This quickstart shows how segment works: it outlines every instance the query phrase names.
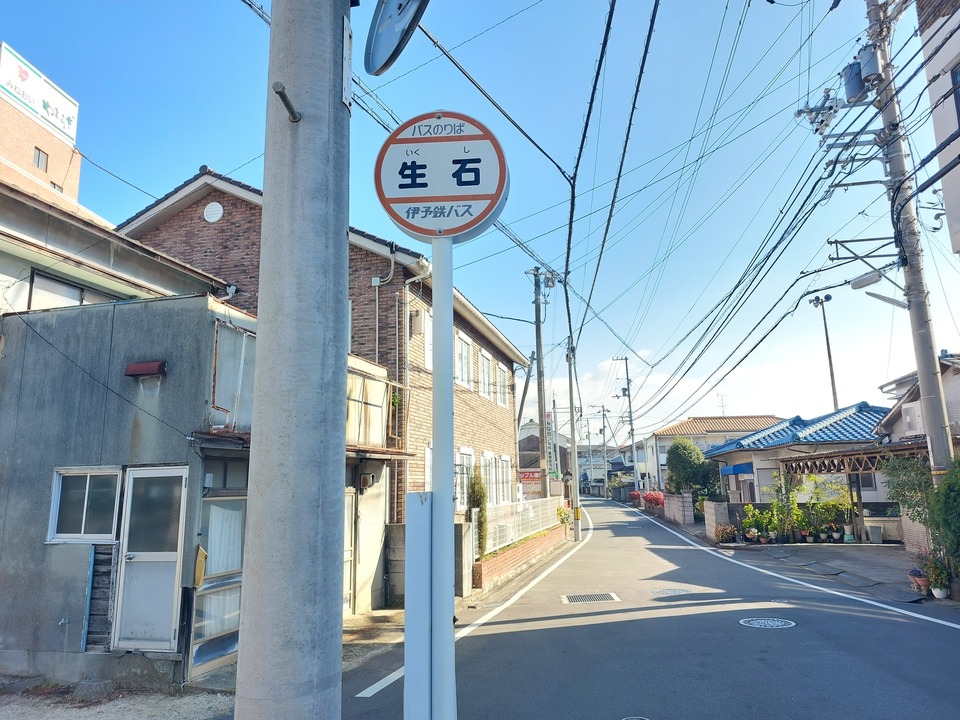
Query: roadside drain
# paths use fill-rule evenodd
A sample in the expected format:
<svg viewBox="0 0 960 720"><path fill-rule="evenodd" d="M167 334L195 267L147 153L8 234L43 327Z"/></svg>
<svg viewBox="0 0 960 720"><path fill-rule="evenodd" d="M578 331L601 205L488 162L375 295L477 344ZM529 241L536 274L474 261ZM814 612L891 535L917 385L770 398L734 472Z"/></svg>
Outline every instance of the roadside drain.
<svg viewBox="0 0 960 720"><path fill-rule="evenodd" d="M781 629L794 627L797 624L788 620L773 618L747 618L739 621L739 624L749 627L764 629Z"/></svg>
<svg viewBox="0 0 960 720"><path fill-rule="evenodd" d="M620 598L615 593L597 593L593 594L589 594L569 595L561 596L561 600L563 604L578 604L589 603L612 602L620 602Z"/></svg>

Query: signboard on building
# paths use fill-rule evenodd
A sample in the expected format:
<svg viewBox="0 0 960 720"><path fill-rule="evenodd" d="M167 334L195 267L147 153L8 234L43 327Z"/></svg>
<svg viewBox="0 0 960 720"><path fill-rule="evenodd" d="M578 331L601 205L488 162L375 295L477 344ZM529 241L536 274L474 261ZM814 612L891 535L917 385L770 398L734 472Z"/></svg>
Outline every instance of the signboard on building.
<svg viewBox="0 0 960 720"><path fill-rule="evenodd" d="M535 470L520 470L519 475L522 486L523 499L537 499L543 497L543 485L539 469Z"/></svg>
<svg viewBox="0 0 960 720"><path fill-rule="evenodd" d="M52 83L41 73L4 43L0 43L0 95L41 125L72 145L76 144L76 132L78 109L78 103Z"/></svg>
<svg viewBox="0 0 960 720"><path fill-rule="evenodd" d="M509 188L508 172L503 151L498 141L483 124L463 114L445 111L437 111L415 117L399 126L382 146L376 162L374 179L379 200L392 220L405 234L429 243L440 237L451 237L455 244L476 237L493 224L505 204Z"/></svg>

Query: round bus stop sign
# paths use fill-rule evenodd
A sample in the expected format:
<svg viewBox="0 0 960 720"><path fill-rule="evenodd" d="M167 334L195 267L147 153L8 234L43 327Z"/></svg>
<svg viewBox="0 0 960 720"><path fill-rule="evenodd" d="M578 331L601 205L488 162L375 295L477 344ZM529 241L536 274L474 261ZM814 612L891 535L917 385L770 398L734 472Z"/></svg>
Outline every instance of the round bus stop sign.
<svg viewBox="0 0 960 720"><path fill-rule="evenodd" d="M405 233L428 243L439 237L449 237L455 244L474 238L493 224L505 204L509 188L509 176L502 148L492 133L478 121L459 113L438 111L411 118L391 133L381 149L375 167L376 190L381 203L394 223Z"/></svg>

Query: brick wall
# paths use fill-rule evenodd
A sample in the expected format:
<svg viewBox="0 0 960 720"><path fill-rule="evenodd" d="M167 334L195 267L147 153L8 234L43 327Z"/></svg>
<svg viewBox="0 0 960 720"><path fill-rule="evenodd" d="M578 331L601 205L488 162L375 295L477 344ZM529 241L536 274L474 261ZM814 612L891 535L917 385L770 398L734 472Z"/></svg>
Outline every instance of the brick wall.
<svg viewBox="0 0 960 720"><path fill-rule="evenodd" d="M910 553L915 553L930 546L930 538L926 526L911 520L905 516L900 517L903 536L903 541L905 549ZM864 518L865 524L870 524L870 518Z"/></svg>
<svg viewBox="0 0 960 720"><path fill-rule="evenodd" d="M960 0L916 0L916 8L920 32L923 33L933 25L941 18L945 17L949 17L960 9Z"/></svg>
<svg viewBox="0 0 960 720"><path fill-rule="evenodd" d="M479 562L474 563L474 587L487 591L506 581L554 549L565 541L567 525L560 525L545 533L490 556Z"/></svg>
<svg viewBox="0 0 960 720"><path fill-rule="evenodd" d="M4 99L0 99L0 156L30 176L37 179L37 194L41 196L48 191L75 201L78 197L81 163L81 155L68 143L44 128ZM23 187L23 176L15 170L0 163L0 179ZM36 147L48 155L47 168L45 173L34 164L34 151ZM61 193L52 189L51 183L55 183L63 189Z"/></svg>
<svg viewBox="0 0 960 720"><path fill-rule="evenodd" d="M244 310L255 313L257 308L261 227L261 206L215 189L141 237L142 243L236 285L239 290L230 303ZM211 202L219 202L224 210L222 218L213 224L203 218L204 208Z"/></svg>

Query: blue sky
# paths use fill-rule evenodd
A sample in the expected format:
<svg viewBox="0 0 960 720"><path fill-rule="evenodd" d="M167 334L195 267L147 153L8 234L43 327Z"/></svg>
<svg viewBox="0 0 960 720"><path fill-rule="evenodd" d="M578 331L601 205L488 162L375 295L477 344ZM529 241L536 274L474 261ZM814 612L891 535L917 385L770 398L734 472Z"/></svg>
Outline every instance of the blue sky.
<svg viewBox="0 0 960 720"><path fill-rule="evenodd" d="M765 414L812 417L832 410L821 313L801 295L861 275L867 266L831 264L829 239L890 236L889 207L878 184L837 190L814 209L761 279L737 282L753 255L768 250L796 209L788 200L810 169L819 177L827 160L807 122L793 114L806 103L817 104L824 88L840 86L836 74L855 54L865 30L864 3L846 0L828 15L828 1L663 3L659 11L602 261L597 264L653 2L618 2L579 174L569 285L585 298L597 271L592 304L604 321L590 318L579 333L584 304L572 303L581 389L576 402L590 415L606 404L617 427L627 402L612 398L625 383L622 356L629 356L638 437L664 423L692 415ZM81 203L117 224L196 173L201 164L262 188L269 27L240 1L137 3L104 0L94 3L39 2L6 7L0 37L80 103L77 146L86 157L81 178ZM394 67L378 78L363 73L363 49L375 2L364 0L352 14L355 74L401 120L438 108L468 113L491 128L504 147L511 174L511 193L500 220L554 268L563 270L569 187L553 163L573 172L609 4L608 0L448 2L433 0L421 21L546 153L536 150L418 31ZM907 313L840 286L826 308L841 406L864 400L884 405L878 385L915 368ZM455 283L481 311L532 320L532 284L524 273L537 263L496 230L455 249ZM355 104L351 126L351 224L429 255L429 247L401 234L376 201L373 164L387 133ZM958 284L960 269L945 230L923 236L937 347L960 351ZM546 367L559 407L566 407L566 316L559 286L550 295L545 327ZM917 159L933 148L921 73L901 94ZM895 65L915 69L915 9L902 16L894 39ZM525 354L534 348L531 324L491 317ZM751 291L741 310L700 321L718 301L746 285ZM878 180L881 164L867 160L848 181ZM841 111L833 127L857 126L857 110ZM694 337L723 327L707 348L692 346ZM887 283L869 289L890 295L899 292ZM934 227L934 211L923 210L923 222Z"/></svg>

